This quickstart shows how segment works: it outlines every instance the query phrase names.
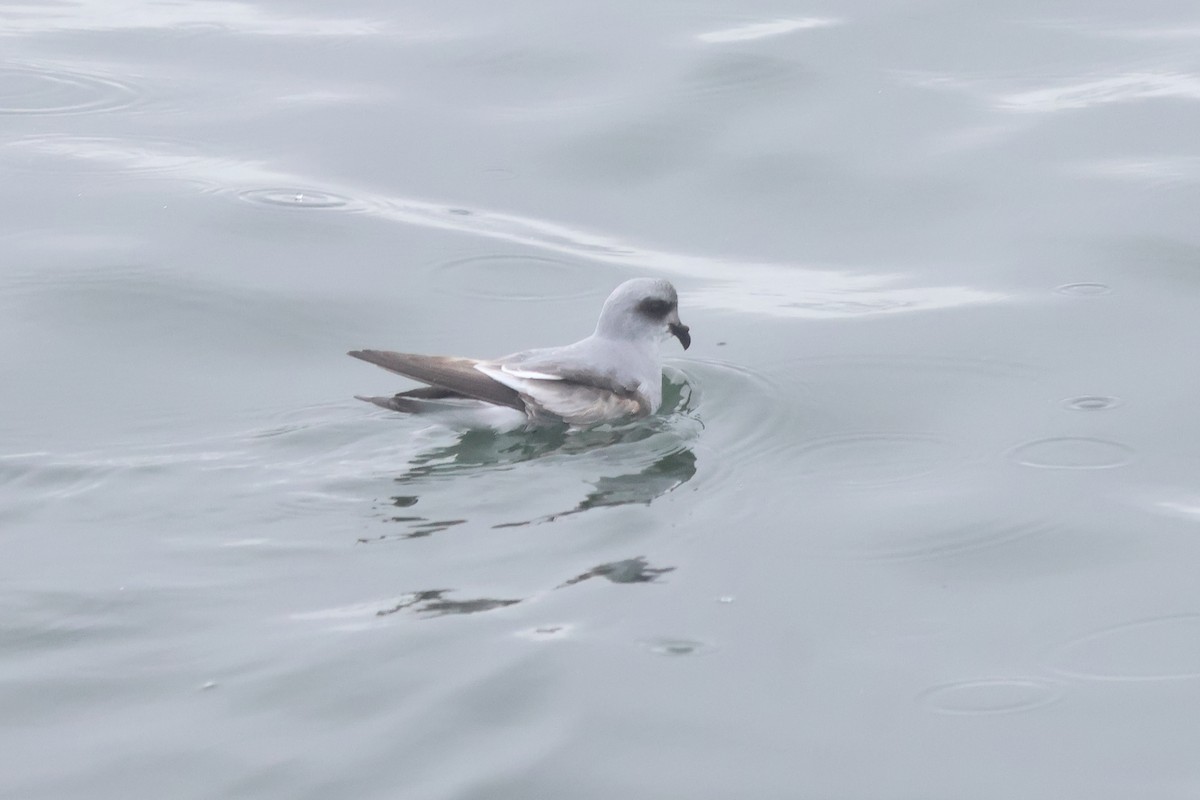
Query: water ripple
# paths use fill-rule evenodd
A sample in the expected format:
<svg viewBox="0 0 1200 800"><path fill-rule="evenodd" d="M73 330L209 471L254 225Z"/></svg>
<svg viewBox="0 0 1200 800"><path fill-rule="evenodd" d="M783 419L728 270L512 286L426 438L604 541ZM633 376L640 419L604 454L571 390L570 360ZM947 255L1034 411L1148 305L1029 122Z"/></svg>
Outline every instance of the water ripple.
<svg viewBox="0 0 1200 800"><path fill-rule="evenodd" d="M807 83L808 75L793 62L784 58L738 53L723 53L705 58L684 77L674 97L690 96L701 100L722 97L741 102L760 94L784 93L788 90L796 91ZM677 139L674 146L680 146Z"/></svg>
<svg viewBox="0 0 1200 800"><path fill-rule="evenodd" d="M825 17L805 17L803 18L783 19L747 24L700 34L696 37L698 41L711 44L747 41L772 37L803 30L808 30L833 26L840 24L842 20Z"/></svg>
<svg viewBox="0 0 1200 800"><path fill-rule="evenodd" d="M1100 395L1086 395L1066 399L1062 401L1064 406L1072 410L1093 411L1107 410L1120 406L1122 402L1120 398Z"/></svg>
<svg viewBox="0 0 1200 800"><path fill-rule="evenodd" d="M291 209L336 209L349 207L354 202L351 198L322 190L290 187L282 188L271 187L245 190L237 194L240 199L252 203Z"/></svg>
<svg viewBox="0 0 1200 800"><path fill-rule="evenodd" d="M61 134L41 134L9 140L0 146L24 154L22 159L9 159L7 166L30 171L78 174L82 172L114 172L138 175L164 175L186 171L190 164L201 157L195 145L182 141L167 139L126 139L110 137L77 136Z"/></svg>
<svg viewBox="0 0 1200 800"><path fill-rule="evenodd" d="M999 110L1025 115L1043 114L1084 109L1106 105L1156 99L1200 100L1200 76L1185 71L1134 70L1101 78L1090 77L1072 82L1033 88L1015 88L1011 85L1025 80L1015 76L1006 81L988 77L970 77L922 72L901 73L897 76L905 82L924 88L960 91L986 101Z"/></svg>
<svg viewBox="0 0 1200 800"><path fill-rule="evenodd" d="M543 219L458 205L386 195L356 187L336 186L276 169L261 162L189 154L150 152L144 144L134 143L123 149L107 144L92 148L86 140L78 140L68 152L61 141L51 146L75 158L106 163L115 169L142 168L150 160L175 178L206 186L220 194L238 197L247 192L296 192L282 187L304 187L301 192L346 200L338 209L359 211L385 221L471 235L537 249L572 259L681 276L707 282L706 287L684 292L684 302L691 307L735 311L785 317L830 318L883 313L910 312L1003 301L1008 295L976 286L913 286L906 272L879 267L867 270L745 260L734 256L700 255L643 247L610 235L593 233ZM24 146L39 149L45 145L25 141ZM729 280L730 273L738 276L736 284Z"/></svg>
<svg viewBox="0 0 1200 800"><path fill-rule="evenodd" d="M0 115L62 115L106 112L130 107L143 99L145 92L141 89L124 81L109 77L55 67L26 64L10 64L0 66Z"/></svg>
<svg viewBox="0 0 1200 800"><path fill-rule="evenodd" d="M1118 442L1086 437L1053 437L1024 443L1010 451L1010 457L1025 466L1049 469L1095 470L1115 468L1129 464L1134 458L1135 450Z"/></svg>
<svg viewBox="0 0 1200 800"><path fill-rule="evenodd" d="M830 554L838 558L869 561L916 561L955 556L998 547L1029 538L1045 536L1054 532L1057 527L1045 522L1005 520L974 521L968 524L958 523L931 524L929 520L921 518L911 522L894 518L888 524L856 529L840 535Z"/></svg>
<svg viewBox="0 0 1200 800"><path fill-rule="evenodd" d="M810 480L818 480L857 486L874 485L903 481L928 475L936 471L951 468L966 457L952 442L932 435L897 432L866 432L835 435L805 442L795 447L796 467Z"/></svg>
<svg viewBox="0 0 1200 800"><path fill-rule="evenodd" d="M441 289L455 295L491 299L537 301L607 295L614 283L614 276L576 260L547 256L488 254L455 259L441 263L437 268L435 277Z"/></svg>
<svg viewBox="0 0 1200 800"><path fill-rule="evenodd" d="M1130 72L1132 73L1059 86L1054 86L1005 94L997 99L998 106L1005 110L1028 113L1040 113L1080 109L1107 104L1157 98L1200 99L1200 77L1186 72Z"/></svg>
<svg viewBox="0 0 1200 800"><path fill-rule="evenodd" d="M781 402L784 392L774 379L763 372L728 361L696 357L687 361L689 380L701 392L704 424L720 434L721 469L726 469L744 461L765 458L768 454L792 447L791 443L778 435L779 431L791 429L790 424L795 416L801 416L813 405L802 389L790 392L789 402Z"/></svg>
<svg viewBox="0 0 1200 800"><path fill-rule="evenodd" d="M1081 282L1067 284L1057 287L1056 291L1062 294L1085 296L1096 296L1109 294L1112 290L1107 284L1092 282Z"/></svg>
<svg viewBox="0 0 1200 800"><path fill-rule="evenodd" d="M135 10L103 0L74 0L60 3L17 3L0 7L0 36L16 36L33 34L67 32L100 32L138 30L223 30L270 36L302 37L363 36L382 33L388 30L384 22L339 15L322 18L306 18L291 14L284 16L272 14L254 4L235 0L189 0L185 2L138 3Z"/></svg>
<svg viewBox="0 0 1200 800"><path fill-rule="evenodd" d="M917 698L921 704L940 713L960 715L983 715L1016 713L1040 708L1053 703L1061 698L1062 690L1058 684L1039 678L992 678L957 682L929 688Z"/></svg>
<svg viewBox="0 0 1200 800"><path fill-rule="evenodd" d="M1061 674L1086 679L1118 681L1152 681L1200 678L1200 613L1184 613L1138 620L1093 631L1063 644L1054 650L1049 659L1053 668Z"/></svg>

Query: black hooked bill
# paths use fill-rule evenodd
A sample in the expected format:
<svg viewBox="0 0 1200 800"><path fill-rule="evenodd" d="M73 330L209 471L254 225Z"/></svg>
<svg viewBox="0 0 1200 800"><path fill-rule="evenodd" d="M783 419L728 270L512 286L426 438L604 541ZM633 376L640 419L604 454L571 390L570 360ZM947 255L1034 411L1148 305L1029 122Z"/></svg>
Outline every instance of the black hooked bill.
<svg viewBox="0 0 1200 800"><path fill-rule="evenodd" d="M681 323L671 323L669 326L670 333L678 339L685 350L689 348L691 342L690 329L688 326Z"/></svg>

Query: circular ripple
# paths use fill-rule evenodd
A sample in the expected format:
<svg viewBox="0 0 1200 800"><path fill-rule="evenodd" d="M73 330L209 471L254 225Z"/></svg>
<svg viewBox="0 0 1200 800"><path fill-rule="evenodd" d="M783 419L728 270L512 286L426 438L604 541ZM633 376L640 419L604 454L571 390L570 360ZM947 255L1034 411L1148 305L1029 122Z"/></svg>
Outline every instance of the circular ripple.
<svg viewBox="0 0 1200 800"><path fill-rule="evenodd" d="M1096 296L1109 294L1113 290L1106 284L1091 282L1068 283L1058 287L1054 290L1062 294L1088 296Z"/></svg>
<svg viewBox="0 0 1200 800"><path fill-rule="evenodd" d="M1036 678L1001 678L959 682L931 688L919 695L919 702L940 713L962 715L976 715L999 714L1022 712L1049 705L1059 699L1061 691L1057 684Z"/></svg>
<svg viewBox="0 0 1200 800"><path fill-rule="evenodd" d="M13 168L39 172L72 173L120 172L126 174L164 174L188 170L201 160L201 155L193 145L176 140L164 139L126 139L107 137L80 137L50 134L19 138L2 145L21 151L23 158L10 160Z"/></svg>
<svg viewBox="0 0 1200 800"><path fill-rule="evenodd" d="M705 425L711 428L710 434L719 438L713 445L723 454L719 468L729 468L747 459L762 459L771 453L792 447L788 437L779 435L790 429L792 414L805 414L812 409L813 403L803 390L790 391L788 402L778 402L784 393L781 387L763 374L734 363L714 359L688 358L684 365L689 383L697 396L703 399Z"/></svg>
<svg viewBox="0 0 1200 800"><path fill-rule="evenodd" d="M490 299L519 300L542 300L575 298L602 294L611 288L611 275L602 270L573 261L546 256L506 255L497 254L476 256L446 262L438 266L438 277L443 289L453 294Z"/></svg>
<svg viewBox="0 0 1200 800"><path fill-rule="evenodd" d="M277 207L300 209L332 209L349 207L353 203L353 199L340 195L315 189L297 188L260 188L243 191L238 194L238 198L252 203Z"/></svg>
<svg viewBox="0 0 1200 800"><path fill-rule="evenodd" d="M899 561L940 558L960 555L1004 545L1028 538L1050 534L1055 530L1054 526L1040 522L996 521L953 524L941 523L921 517L909 522L899 519L888 524L865 528L859 533L844 532L839 535L837 545L830 553L836 557L858 560Z"/></svg>
<svg viewBox="0 0 1200 800"><path fill-rule="evenodd" d="M133 105L141 95L140 91L122 82L109 78L46 67L0 65L0 115L51 115L93 113L115 110Z"/></svg>
<svg viewBox="0 0 1200 800"><path fill-rule="evenodd" d="M772 372L797 376L810 392L824 395L819 411L839 417L849 398L862 398L861 411L893 418L902 410L911 407L913 414L927 415L933 402L951 403L955 409L974 407L984 412L995 405L1011 403L1015 389L1034 389L1045 370L1023 363L984 358L896 353L865 353L785 359L774 365Z"/></svg>
<svg viewBox="0 0 1200 800"><path fill-rule="evenodd" d="M1126 445L1106 440L1082 437L1057 437L1028 442L1013 449L1009 455L1020 464L1031 467L1051 469L1106 469L1120 467L1131 462L1135 452Z"/></svg>
<svg viewBox="0 0 1200 800"><path fill-rule="evenodd" d="M781 363L793 364L803 368L824 369L850 368L855 369L878 369L893 370L906 374L917 372L925 374L945 374L959 377L971 375L1006 380L1017 378L1036 378L1043 370L1026 363L989 358L978 358L949 355L892 353L862 353L830 356L804 356L788 359Z"/></svg>
<svg viewBox="0 0 1200 800"><path fill-rule="evenodd" d="M901 433L861 433L828 437L803 444L797 449L797 462L800 468L832 482L853 485L875 485L906 480L926 475L961 460L961 455L950 443L936 437Z"/></svg>
<svg viewBox="0 0 1200 800"><path fill-rule="evenodd" d="M1113 408L1121 404L1120 398L1106 396L1091 395L1069 398L1063 401L1064 406L1073 410L1090 411L1104 410Z"/></svg>
<svg viewBox="0 0 1200 800"><path fill-rule="evenodd" d="M1098 630L1066 643L1051 654L1050 661L1056 671L1073 677L1117 681L1146 681L1200 678L1200 614L1184 614L1146 619Z"/></svg>

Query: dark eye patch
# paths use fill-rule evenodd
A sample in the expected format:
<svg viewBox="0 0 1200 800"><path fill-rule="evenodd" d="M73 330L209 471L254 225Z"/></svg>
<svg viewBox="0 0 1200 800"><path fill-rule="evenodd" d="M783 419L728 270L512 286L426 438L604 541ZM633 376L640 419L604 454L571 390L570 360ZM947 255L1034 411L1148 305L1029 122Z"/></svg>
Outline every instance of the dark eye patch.
<svg viewBox="0 0 1200 800"><path fill-rule="evenodd" d="M650 317L657 318L665 316L674 308L674 304L664 299L663 298L646 298L639 302L637 308L640 313Z"/></svg>

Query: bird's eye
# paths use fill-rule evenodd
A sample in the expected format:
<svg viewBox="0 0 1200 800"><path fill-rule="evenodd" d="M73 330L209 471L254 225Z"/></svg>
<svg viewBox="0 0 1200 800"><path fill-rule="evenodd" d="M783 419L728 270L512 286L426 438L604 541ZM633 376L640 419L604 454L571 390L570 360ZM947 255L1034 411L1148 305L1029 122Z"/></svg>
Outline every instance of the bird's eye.
<svg viewBox="0 0 1200 800"><path fill-rule="evenodd" d="M664 299L651 297L643 299L637 306L638 310L644 315L656 318L662 317L669 313L672 307L671 303Z"/></svg>

